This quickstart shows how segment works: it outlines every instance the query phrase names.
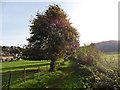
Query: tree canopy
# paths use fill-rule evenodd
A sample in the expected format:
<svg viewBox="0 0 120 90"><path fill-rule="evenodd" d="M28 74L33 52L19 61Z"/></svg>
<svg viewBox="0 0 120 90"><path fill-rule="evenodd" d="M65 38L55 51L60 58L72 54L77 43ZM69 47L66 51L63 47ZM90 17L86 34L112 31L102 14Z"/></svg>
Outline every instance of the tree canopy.
<svg viewBox="0 0 120 90"><path fill-rule="evenodd" d="M76 28L75 28L70 24L72 24L67 17L67 15L58 5L54 4L55 5L49 5L48 9L43 13L37 13L36 17L32 20L30 28L31 35L30 38L26 39L29 41L28 46L33 52L34 53L33 55L39 58L40 57L46 58L51 60L50 69L52 71L53 71L55 67L54 65L55 61L59 58L63 58L67 55L74 53L79 46L79 33L78 33Z"/></svg>

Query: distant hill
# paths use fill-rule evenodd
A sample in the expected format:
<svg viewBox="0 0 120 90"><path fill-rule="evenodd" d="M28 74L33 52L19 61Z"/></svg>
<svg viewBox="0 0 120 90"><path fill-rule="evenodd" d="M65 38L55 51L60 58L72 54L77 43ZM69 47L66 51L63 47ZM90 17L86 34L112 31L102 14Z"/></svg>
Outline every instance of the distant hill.
<svg viewBox="0 0 120 90"><path fill-rule="evenodd" d="M104 41L96 43L95 44L98 50L99 48L99 50L104 52L108 52L117 53L118 51L118 44L120 44L120 41L115 40L111 40L109 41Z"/></svg>

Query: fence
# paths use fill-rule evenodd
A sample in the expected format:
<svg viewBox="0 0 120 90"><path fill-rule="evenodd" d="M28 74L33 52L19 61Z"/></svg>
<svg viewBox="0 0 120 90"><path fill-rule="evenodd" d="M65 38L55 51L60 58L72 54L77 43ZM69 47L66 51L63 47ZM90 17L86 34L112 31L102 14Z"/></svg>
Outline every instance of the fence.
<svg viewBox="0 0 120 90"><path fill-rule="evenodd" d="M36 72L37 73L41 73L39 72L43 73L41 72L47 72L49 68L50 67L46 66L45 67L41 69L40 67L36 67L36 69L32 69L26 68L24 66L23 70L14 71L10 71L5 73L2 73L2 88L4 88L10 90L11 84L13 85L17 83L24 82L32 77L32 79Z"/></svg>
<svg viewBox="0 0 120 90"><path fill-rule="evenodd" d="M10 90L11 86L16 84L17 83L25 82L25 81L35 77L37 76L40 76L40 74L44 74L43 73L48 71L49 70L49 66L47 65L48 66L44 66L44 68L40 66L39 66L34 69L32 69L25 67L21 70L14 71L10 71L2 74L2 85L3 83L2 88L5 89L3 88ZM60 63L57 63L56 68L57 66L57 70L60 66ZM36 76L35 75L36 73Z"/></svg>

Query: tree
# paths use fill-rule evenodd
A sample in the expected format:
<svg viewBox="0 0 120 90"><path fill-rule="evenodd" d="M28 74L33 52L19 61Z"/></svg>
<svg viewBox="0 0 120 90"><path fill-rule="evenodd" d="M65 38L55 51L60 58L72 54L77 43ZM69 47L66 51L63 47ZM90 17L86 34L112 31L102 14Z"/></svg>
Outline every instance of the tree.
<svg viewBox="0 0 120 90"><path fill-rule="evenodd" d="M27 39L29 42L28 47L34 50L34 56L35 54L38 58L42 56L43 57L51 60L50 67L50 71L54 71L55 69L55 61L59 58L64 58L66 55L74 53L79 46L79 34L76 29L71 24L68 18L67 19L67 15L58 5L54 4L55 5L49 5L48 9L43 13L42 14L38 13L37 14L35 18L31 21L30 32L31 30L31 37Z"/></svg>

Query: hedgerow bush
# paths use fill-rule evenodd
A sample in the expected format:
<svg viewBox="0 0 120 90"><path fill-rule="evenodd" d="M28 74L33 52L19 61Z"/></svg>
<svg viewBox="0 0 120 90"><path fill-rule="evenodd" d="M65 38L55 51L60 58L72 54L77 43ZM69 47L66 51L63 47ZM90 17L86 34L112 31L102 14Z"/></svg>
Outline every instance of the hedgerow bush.
<svg viewBox="0 0 120 90"><path fill-rule="evenodd" d="M82 47L81 46L78 52L77 51L77 56L76 56L78 61L80 61L78 62L84 65L91 65L96 64L96 61L99 60L100 60L101 56L101 52L98 50L97 49L95 45L96 44L89 44L91 45L86 45Z"/></svg>
<svg viewBox="0 0 120 90"><path fill-rule="evenodd" d="M109 73L111 72L104 73L97 71L93 70L94 72L95 73L87 78L89 78L88 81L89 79L89 84L91 87L92 88L109 88L113 90L118 90L116 89L120 88L120 82L119 84L120 77L118 77L116 73Z"/></svg>
<svg viewBox="0 0 120 90"><path fill-rule="evenodd" d="M74 61L75 63L74 67L73 67L76 71L80 77L83 77L88 79L86 83L86 81L83 81L85 84L86 88L109 88L117 90L119 87L120 89L120 77L118 75L118 68L111 68L115 65L112 63L111 65L110 61L111 63L111 58L107 57L106 58L105 60L103 57L106 56L104 53L99 51L95 46L95 44L90 44L92 45L86 45L82 47L79 48L78 52L71 56L69 59ZM86 84L87 82L88 84L87 86ZM109 62L106 62L107 61Z"/></svg>

